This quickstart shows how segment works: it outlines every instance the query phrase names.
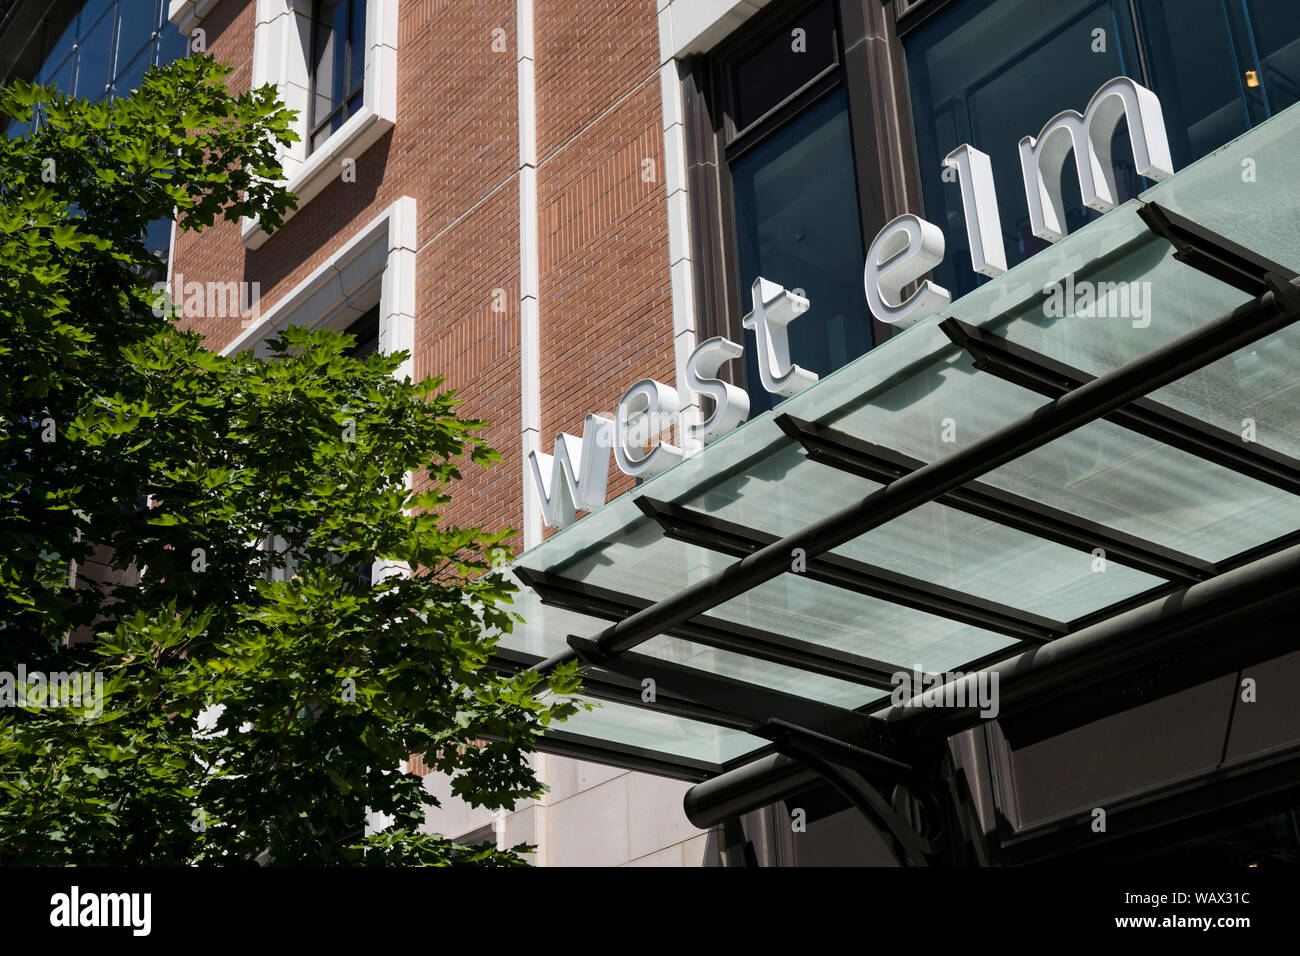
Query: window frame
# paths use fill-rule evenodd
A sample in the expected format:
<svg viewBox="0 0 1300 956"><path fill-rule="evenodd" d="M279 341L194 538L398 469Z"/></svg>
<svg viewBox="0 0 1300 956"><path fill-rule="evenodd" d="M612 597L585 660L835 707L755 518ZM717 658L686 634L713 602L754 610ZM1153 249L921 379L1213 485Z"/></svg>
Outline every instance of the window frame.
<svg viewBox="0 0 1300 956"><path fill-rule="evenodd" d="M252 88L274 85L282 102L296 114L292 126L298 141L277 147L277 158L283 169L282 179L287 190L298 196L298 205L285 211L282 217L285 225L333 182L337 182L343 160L360 161L365 154L391 132L397 121L398 27L401 0L373 0L367 3L363 40L364 72L360 106L314 150L308 150L312 129L310 91L312 85L314 37L314 0L258 0L259 18L253 31ZM216 0L170 0L169 18L185 35L197 27ZM258 219L241 219L241 241L246 249L260 249L270 238Z"/></svg>
<svg viewBox="0 0 1300 956"><path fill-rule="evenodd" d="M321 6L329 0L313 0L311 19L311 35L309 100L312 113L308 126L306 153L310 155L328 142L328 136L317 145L317 138L321 131L332 124L339 115L346 112L345 121L364 107L365 75L364 67L359 81L354 87L346 88L341 98L333 104L327 114L321 118L316 117L318 78L320 23ZM346 44L344 53L343 74L345 81L352 76L353 58L358 52L364 62L366 43L366 14L363 10L360 43L361 50L357 50L358 38L353 35L352 28L355 21L353 5L367 0L337 0L348 7Z"/></svg>
<svg viewBox="0 0 1300 956"><path fill-rule="evenodd" d="M707 52L688 56L680 60L687 160L687 186L691 210L691 256L696 265L693 278L698 340L719 336L745 343L742 319L751 309L747 290L739 289L739 263L730 165L836 91L843 90L847 100L862 246L866 251L882 226L902 213L922 208L906 85L906 67L894 28L892 5L876 0L803 0L797 4L773 3ZM740 63L822 2L829 4L835 24L834 64L828 66L743 128L737 128L736 72ZM874 348L900 330L867 314ZM718 376L744 389L747 385L743 362L724 364Z"/></svg>

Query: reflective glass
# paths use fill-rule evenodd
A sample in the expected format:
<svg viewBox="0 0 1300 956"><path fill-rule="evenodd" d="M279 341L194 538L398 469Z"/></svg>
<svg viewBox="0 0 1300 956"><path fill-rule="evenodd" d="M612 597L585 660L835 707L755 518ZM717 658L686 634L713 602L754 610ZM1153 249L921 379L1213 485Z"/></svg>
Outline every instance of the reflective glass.
<svg viewBox="0 0 1300 956"><path fill-rule="evenodd" d="M1014 265L1048 246L1030 232L1017 143L1026 135L1036 136L1045 123L1064 108L1083 110L1092 94L1107 80L1123 74L1142 78L1127 0L1055 0L1051 3L1032 3L1021 0L993 0L988 3L958 3L907 37L906 50L926 218L944 229L948 253L932 279L959 298L982 281L971 269L959 183L943 179L943 157L965 142L989 154L996 186L1007 261ZM1128 199L1141 189L1126 142L1113 149L1120 199ZM1068 229L1073 231L1098 215L1082 205L1072 173L1062 178Z"/></svg>
<svg viewBox="0 0 1300 956"><path fill-rule="evenodd" d="M118 4L119 27L118 32L118 68L134 59L139 50L151 42L159 21L159 13L155 0L124 0Z"/></svg>
<svg viewBox="0 0 1300 956"><path fill-rule="evenodd" d="M56 37L51 36L49 47L46 52L43 65L36 78L37 83L55 83L60 84L64 92L70 92L70 74L73 57L73 48L77 41L77 21L75 17Z"/></svg>
<svg viewBox="0 0 1300 956"><path fill-rule="evenodd" d="M139 87L145 72L152 64L153 43L147 42L135 55L130 61L126 61L120 67L113 85L114 94L118 96L125 96Z"/></svg>
<svg viewBox="0 0 1300 956"><path fill-rule="evenodd" d="M114 26L114 14L111 6L92 27L83 31L77 52L78 63L76 89L76 96L94 101L101 99L108 91L112 65Z"/></svg>
<svg viewBox="0 0 1300 956"><path fill-rule="evenodd" d="M581 697L596 706L595 710L579 712L557 727L562 732L652 751L661 754L717 764L725 763L767 744L763 739L740 731L715 726L631 706Z"/></svg>
<svg viewBox="0 0 1300 956"><path fill-rule="evenodd" d="M362 97L354 95L364 81L366 0L318 0L315 9L312 73L311 124L314 130L309 147L315 149L346 122L347 118L361 105Z"/></svg>
<svg viewBox="0 0 1300 956"><path fill-rule="evenodd" d="M711 611L709 616L808 643L884 662L899 670L920 666L928 671L955 667L1014 643L1010 638L934 615L817 582L793 573L765 583ZM564 561L548 569L589 584L651 600L662 600L734 562L729 556L665 538L655 524L645 517L623 528L597 552Z"/></svg>
<svg viewBox="0 0 1300 956"><path fill-rule="evenodd" d="M802 15L778 33L761 48L741 61L735 71L737 109L736 126L743 129L768 112L836 62L834 13L829 3L821 3Z"/></svg>
<svg viewBox="0 0 1300 956"><path fill-rule="evenodd" d="M1139 0L1138 7L1143 23L1153 75L1153 88L1160 98L1176 169L1244 132L1253 123L1242 72L1252 64L1240 62L1231 40L1232 22L1228 5L1219 0Z"/></svg>
<svg viewBox="0 0 1300 956"><path fill-rule="evenodd" d="M871 347L871 329L862 282L846 282L844 276L861 272L863 257L852 150L845 94L839 89L731 165L739 259L740 300L746 313L752 306L751 287L757 276L800 291L810 300L811 309L787 326L791 361L821 376L845 365ZM754 330L744 332L748 389L753 413L769 408L774 398L761 386Z"/></svg>
<svg viewBox="0 0 1300 956"><path fill-rule="evenodd" d="M1245 29L1258 57L1260 90L1270 113L1274 114L1296 103L1300 96L1300 6L1292 0L1246 0L1243 4L1245 16Z"/></svg>
<svg viewBox="0 0 1300 956"><path fill-rule="evenodd" d="M187 54L187 39L181 35L178 28L173 24L168 23L163 26L157 45L156 62L165 64Z"/></svg>

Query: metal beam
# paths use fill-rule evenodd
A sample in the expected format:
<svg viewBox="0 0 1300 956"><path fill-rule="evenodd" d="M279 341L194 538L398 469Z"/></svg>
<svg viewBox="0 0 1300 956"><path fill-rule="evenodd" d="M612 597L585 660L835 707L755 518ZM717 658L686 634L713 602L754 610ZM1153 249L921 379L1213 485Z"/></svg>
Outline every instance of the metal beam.
<svg viewBox="0 0 1300 956"><path fill-rule="evenodd" d="M816 784L818 775L806 765L780 752L765 755L723 773L690 789L684 796L683 807L688 820L699 829L707 829L723 821L776 802Z"/></svg>
<svg viewBox="0 0 1300 956"><path fill-rule="evenodd" d="M750 723L740 718L723 713L712 707L666 693L657 693L655 703L648 703L643 698L641 685L613 672L598 668L590 668L582 676L581 694L597 699L693 720L730 729L749 730ZM488 666L505 673L515 674L541 661L540 657L498 648L489 659Z"/></svg>
<svg viewBox="0 0 1300 956"><path fill-rule="evenodd" d="M778 750L800 761L829 783L883 834L892 838L892 851L900 865L929 866L929 855L935 851L934 843L922 837L904 817L881 794L876 785L858 772L858 768L869 764L870 754L851 753L857 748L845 748L841 742L779 719L772 719L761 728L761 734L773 740ZM924 792L924 783L912 787L918 797Z"/></svg>
<svg viewBox="0 0 1300 956"><path fill-rule="evenodd" d="M1273 616L1292 613L1300 596L1300 543L1140 608L1007 659L991 669L999 672L999 719L1050 700L1085 693L1088 686L1117 674L1137 672L1155 662L1185 658L1208 646L1220 645L1228 627L1237 639L1227 650L1244 658L1256 653L1253 645L1261 643L1268 652L1276 638L1254 625ZM781 756L766 755L727 771L689 791L684 802L688 817L697 827L708 827L727 816L747 812L815 783L816 775ZM902 754L972 728L982 721L977 708L941 708L895 705L871 717L883 722Z"/></svg>
<svg viewBox="0 0 1300 956"><path fill-rule="evenodd" d="M1213 577L1217 570L1212 563L1117 530L987 484L973 481L935 498L936 503L1060 544L1090 553L1097 548L1104 549L1108 560L1172 581L1188 584ZM827 426L782 414L775 422L803 447L810 460L886 484L919 470L926 463Z"/></svg>
<svg viewBox="0 0 1300 956"><path fill-rule="evenodd" d="M1181 590L1181 586L1175 583L1165 583L1149 590L1071 620L1069 626L1071 632L1078 631L1114 616ZM1245 566L1270 555L1280 552L1300 543L1300 530L1287 533L1216 562L1215 566L1220 574ZM997 661L981 661L978 666L984 666ZM975 665L968 665L960 669L967 672ZM999 659L1004 658L1006 654L1000 654Z"/></svg>
<svg viewBox="0 0 1300 956"><path fill-rule="evenodd" d="M712 617L703 615L668 630L666 634L706 646L882 690L891 690L894 686L892 676L908 668ZM618 621L653 605L652 601L549 573L516 566L514 573L536 592L545 604L612 621Z"/></svg>
<svg viewBox="0 0 1300 956"><path fill-rule="evenodd" d="M1079 695L1096 682L1120 677L1154 661L1176 657L1183 668L1207 660L1204 671L1225 670L1229 659L1246 660L1255 644L1280 653L1276 635L1258 625L1281 613L1293 613L1300 594L1300 547L1293 547L1196 585L1007 660L987 670L998 675L999 718L1068 695ZM938 740L979 724L979 707L922 707L916 699L880 713L898 740ZM969 674L962 679L968 683L979 678ZM959 695L962 700L978 699Z"/></svg>
<svg viewBox="0 0 1300 956"><path fill-rule="evenodd" d="M897 479L856 502L609 627L597 637L592 657L606 660L790 570L790 554L801 547L809 557L819 555L942 496L1151 392L1294 323L1300 316L1300 290L1293 284L1270 276L1270 292L1211 321L1205 325L1066 394L972 443L966 448ZM538 665L540 673L577 658L572 649Z"/></svg>
<svg viewBox="0 0 1300 956"><path fill-rule="evenodd" d="M1260 296L1270 290L1269 274L1289 283L1296 278L1296 273L1285 266L1271 260L1155 203L1146 203L1139 206L1137 213L1152 232L1170 242L1175 248L1174 258L1253 296Z"/></svg>
<svg viewBox="0 0 1300 956"><path fill-rule="evenodd" d="M1035 643L1044 643L1069 632L1065 623L834 554L807 558L805 569L799 573L808 579ZM634 500L645 514L657 522L668 537L737 557L744 557L778 540L778 536L702 513L677 504L642 496Z"/></svg>
<svg viewBox="0 0 1300 956"><path fill-rule="evenodd" d="M538 751L579 760L604 764L630 770L697 783L716 775L722 769L718 764L627 745L619 744L558 730L550 730L533 745Z"/></svg>
<svg viewBox="0 0 1300 956"><path fill-rule="evenodd" d="M773 721L782 721L834 740L857 756L858 769L884 777L892 782L923 783L924 779L910 765L883 752L882 722L859 712L654 657L628 652L598 664L592 655L598 651L594 641L571 635L568 640L581 661L593 666L601 666L635 680L638 684L647 678L653 680L657 693L660 688L697 701L706 701L749 722L748 732L762 735Z"/></svg>
<svg viewBox="0 0 1300 956"><path fill-rule="evenodd" d="M1143 397L1106 416L1105 420L1220 466L1293 494L1300 494L1300 461L1262 445L1245 442L1235 433L1212 426L1193 417ZM1093 380L1093 376L1011 342L986 330L969 325L955 318L948 318L938 325L951 341L971 355L975 368L1050 398L1056 398Z"/></svg>
<svg viewBox="0 0 1300 956"><path fill-rule="evenodd" d="M550 729L533 745L539 751L697 783L723 773L725 768L720 764L572 733L561 729ZM692 701L684 701L671 695L659 694L659 706L651 708L640 700L639 689L634 702L625 698L625 677L606 673L586 673L584 677L583 695L678 715L710 723L718 723L710 715L711 709ZM507 673L517 673L540 661L539 656L499 646L488 659L489 668ZM484 739L500 739L487 732L479 732ZM683 705L692 711L678 713ZM724 727L737 723L733 720Z"/></svg>

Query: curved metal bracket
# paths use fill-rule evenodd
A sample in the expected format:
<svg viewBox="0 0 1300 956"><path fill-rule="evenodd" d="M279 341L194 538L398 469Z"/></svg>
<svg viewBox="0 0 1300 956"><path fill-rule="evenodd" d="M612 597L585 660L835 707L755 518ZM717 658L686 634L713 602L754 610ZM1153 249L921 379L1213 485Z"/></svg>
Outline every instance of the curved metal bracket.
<svg viewBox="0 0 1300 956"><path fill-rule="evenodd" d="M915 776L898 782L891 801L884 798L876 787L861 773L844 761L857 759L859 748L778 719L772 719L754 732L772 741L778 751L804 764L819 774L875 826L890 835L894 855L901 866L928 866L937 848L933 841L922 836L898 806L900 794L917 792ZM871 757L864 750L860 756Z"/></svg>

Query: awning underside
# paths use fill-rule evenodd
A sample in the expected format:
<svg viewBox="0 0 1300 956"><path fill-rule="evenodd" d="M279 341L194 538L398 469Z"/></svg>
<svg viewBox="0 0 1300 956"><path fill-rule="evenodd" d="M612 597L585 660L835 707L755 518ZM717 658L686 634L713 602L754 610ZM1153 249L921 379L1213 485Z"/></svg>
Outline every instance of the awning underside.
<svg viewBox="0 0 1300 956"><path fill-rule="evenodd" d="M887 704L895 672L969 673L1300 542L1300 331L1293 323L1300 258L1300 207L1294 157L1300 154L1300 112L1293 108L1029 260L524 554L513 570L523 622L500 642L503 666L526 666L577 649L588 664L588 691L602 706L567 722L548 743L557 751L690 779L703 779L770 753L771 717L837 727ZM1139 370L1148 384L1101 418L1077 423L1067 395L1106 397L1110 384ZM871 528L825 550L826 519L875 495L858 513ZM734 597L711 604L697 593L721 573L745 585ZM1084 283L1110 305L1126 304L1119 315L1085 312ZM783 568L772 571L776 545L808 545ZM1168 346L1199 330L1198 361ZM640 612L637 627L616 633L612 625ZM1253 160L1254 179L1242 180L1244 158Z"/></svg>

